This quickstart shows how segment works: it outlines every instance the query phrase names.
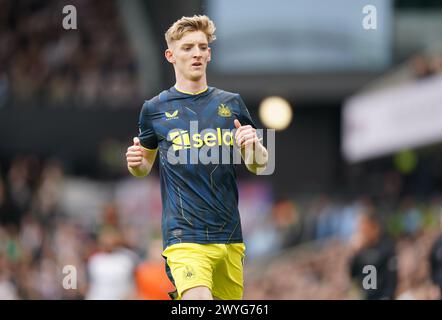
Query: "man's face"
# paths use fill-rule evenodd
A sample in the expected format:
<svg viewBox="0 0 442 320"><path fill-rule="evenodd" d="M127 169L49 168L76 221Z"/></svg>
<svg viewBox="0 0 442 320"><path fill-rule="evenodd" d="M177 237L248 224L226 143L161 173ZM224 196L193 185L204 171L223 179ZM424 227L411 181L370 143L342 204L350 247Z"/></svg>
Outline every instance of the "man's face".
<svg viewBox="0 0 442 320"><path fill-rule="evenodd" d="M171 44L170 48L166 50L166 57L169 62L173 63L177 73L187 79L193 81L199 81L206 73L207 62L210 61L211 54L206 35L201 31L196 31L194 32L188 32L179 40L175 41Z"/></svg>
<svg viewBox="0 0 442 320"><path fill-rule="evenodd" d="M364 238L368 243L370 243L374 241L378 238L379 232L379 228L376 223L371 220L365 216L361 216L359 222L359 231Z"/></svg>

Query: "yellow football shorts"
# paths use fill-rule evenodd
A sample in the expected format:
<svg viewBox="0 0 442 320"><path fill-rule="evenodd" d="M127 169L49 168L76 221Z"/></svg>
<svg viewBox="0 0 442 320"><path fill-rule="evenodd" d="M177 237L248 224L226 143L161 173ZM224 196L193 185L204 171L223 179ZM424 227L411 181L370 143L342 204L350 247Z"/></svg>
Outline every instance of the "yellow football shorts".
<svg viewBox="0 0 442 320"><path fill-rule="evenodd" d="M215 298L226 300L238 300L242 299L243 293L243 264L245 252L245 243L221 244L178 243L168 247L162 252L170 269L178 295L176 299L181 299L183 291L198 286L205 286L209 288Z"/></svg>

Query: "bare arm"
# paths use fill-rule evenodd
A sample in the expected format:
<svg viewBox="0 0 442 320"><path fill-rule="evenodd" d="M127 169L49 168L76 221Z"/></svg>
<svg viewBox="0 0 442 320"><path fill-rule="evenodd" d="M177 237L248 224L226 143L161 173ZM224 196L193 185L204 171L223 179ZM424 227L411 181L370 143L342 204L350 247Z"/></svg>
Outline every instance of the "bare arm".
<svg viewBox="0 0 442 320"><path fill-rule="evenodd" d="M258 141L255 145L251 145L251 147L243 147L241 150L242 157L248 170L254 174L258 174L264 171L266 168L268 160L268 153L265 147Z"/></svg>
<svg viewBox="0 0 442 320"><path fill-rule="evenodd" d="M138 177L143 177L147 176L150 172L155 161L158 149L151 150L142 147L139 140L136 136L133 140L134 144L128 148L126 155L127 165L129 171L133 176Z"/></svg>
<svg viewBox="0 0 442 320"><path fill-rule="evenodd" d="M256 129L249 125L241 126L240 122L235 118L235 126L237 129L235 136L236 141L237 145L241 147L241 154L247 168L251 173L258 174L264 171L266 167L268 160L268 153L265 147L261 143L256 133Z"/></svg>

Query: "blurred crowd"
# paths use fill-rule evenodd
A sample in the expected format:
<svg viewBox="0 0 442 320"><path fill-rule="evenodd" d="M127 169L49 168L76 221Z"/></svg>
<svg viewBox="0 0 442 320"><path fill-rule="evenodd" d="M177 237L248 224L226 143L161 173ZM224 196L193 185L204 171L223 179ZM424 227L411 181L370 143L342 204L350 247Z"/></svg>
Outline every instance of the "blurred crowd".
<svg viewBox="0 0 442 320"><path fill-rule="evenodd" d="M272 255L280 250L284 250L305 243L312 242L325 243L333 239L346 243L350 240L356 231L361 208L372 201L368 196L362 196L352 200L336 196L319 195L305 199L276 202L266 220L247 235L248 245L248 255L252 258ZM439 214L442 209L442 197L437 194L426 199L419 200L415 196L407 195L390 204L384 199L378 200L377 210L383 227L388 235L394 239L405 237L411 237L435 228L439 225Z"/></svg>
<svg viewBox="0 0 442 320"><path fill-rule="evenodd" d="M386 237L380 237L370 246L355 248L357 240L361 235L370 233L370 227L360 225L364 223L358 220L356 230L351 240L345 241L339 238L332 237L325 241L304 243L293 248L287 249L259 262L250 262L246 269L245 299L345 299L396 299L403 300L442 299L440 272L442 261L440 240L441 230L438 226L428 226L424 227L413 234L404 234L396 238ZM367 266L376 267L374 275L377 281L374 287L364 288L364 281L370 285L373 278L363 279L369 276L370 270L363 270ZM442 218L442 207L438 206L439 214ZM362 215L357 218L362 220Z"/></svg>
<svg viewBox="0 0 442 320"><path fill-rule="evenodd" d="M138 89L134 54L125 34L115 1L100 0L96 1L73 0L68 3L52 0L48 1L38 0L22 1L0 0L0 107L8 102L26 107L38 106L43 104L58 107L69 105L87 108L134 106L138 107L141 94ZM62 26L63 18L67 15L62 13L63 6L74 5L77 11L77 30L65 30Z"/></svg>
<svg viewBox="0 0 442 320"><path fill-rule="evenodd" d="M168 292L172 291L172 287L164 271L164 262L161 256L162 242L155 236L134 244L132 229L123 221L116 205L112 202L106 203L102 208L96 220L84 220L80 213L77 217L68 214L61 203L68 178L64 172L63 164L54 159L43 160L33 156L17 156L11 163L0 168L0 299L168 299Z"/></svg>
<svg viewBox="0 0 442 320"><path fill-rule="evenodd" d="M432 273L442 262L442 245L439 251L432 249L437 238L441 234L442 198L436 194L430 198L423 200L410 195L401 197L397 202L377 201L365 196L350 200L324 196L318 196L297 200L283 199L269 206L257 200L266 198L266 190L255 185L245 185L241 182L244 200L260 208L243 207L242 213L247 251L245 267L246 276L245 299L363 299L368 297L360 288L362 267L367 264L378 266L381 285L388 288L371 298L418 299L437 299L441 293L433 280L442 276L441 272ZM68 214L65 202L88 202L87 198L81 198L76 190L69 201L62 195L71 177L66 174L62 163L53 158L42 159L32 156L19 156L0 168L0 299L168 299L173 288L164 271L158 216L137 216L129 211L146 211L143 207L135 203L133 196L146 200L141 194L160 192L146 189L136 193L148 181L136 181L136 185L124 184L124 188L115 195L115 201L123 201L130 209L123 211L113 201L103 204L95 220L85 220L84 216ZM128 218L143 230L156 224L152 232L142 234L126 223ZM363 220L366 208L371 208L378 218ZM160 212L160 200L148 200L156 210ZM91 189L84 192L100 196ZM371 251L379 253L374 261ZM391 271L389 265L397 265Z"/></svg>
<svg viewBox="0 0 442 320"><path fill-rule="evenodd" d="M247 269L244 299L346 299L363 299L364 297L359 289L360 284L350 278L349 262L351 258L351 249L340 241L330 241L321 246L310 245L306 247L298 247L291 252L285 252L283 256L261 265L250 265ZM412 241L404 239L399 240L397 244L397 255L398 260L397 283L394 294L394 299L440 299L440 289L431 281L429 262L430 248L438 233L434 231L422 234Z"/></svg>

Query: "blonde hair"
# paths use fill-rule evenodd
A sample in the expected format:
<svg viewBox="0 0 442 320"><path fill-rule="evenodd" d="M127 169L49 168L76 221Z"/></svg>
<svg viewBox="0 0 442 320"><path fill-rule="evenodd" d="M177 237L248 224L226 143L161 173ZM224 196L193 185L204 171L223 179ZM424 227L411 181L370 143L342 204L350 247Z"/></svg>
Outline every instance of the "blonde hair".
<svg viewBox="0 0 442 320"><path fill-rule="evenodd" d="M205 15L195 15L192 17L183 17L175 22L167 31L165 34L165 38L168 45L170 45L172 41L180 40L186 32L200 31L204 32L206 36L209 43L213 42L216 38L215 33L216 28L212 20L211 20Z"/></svg>

